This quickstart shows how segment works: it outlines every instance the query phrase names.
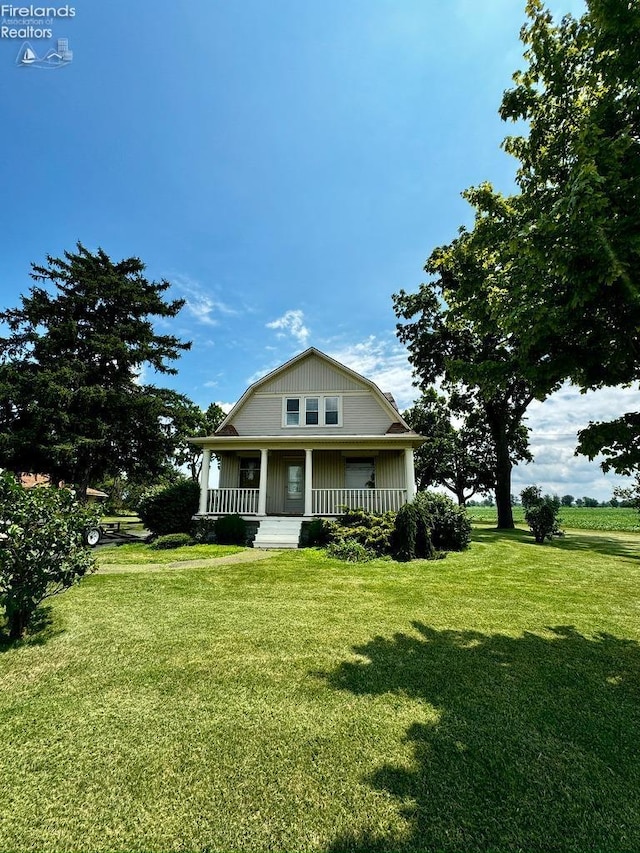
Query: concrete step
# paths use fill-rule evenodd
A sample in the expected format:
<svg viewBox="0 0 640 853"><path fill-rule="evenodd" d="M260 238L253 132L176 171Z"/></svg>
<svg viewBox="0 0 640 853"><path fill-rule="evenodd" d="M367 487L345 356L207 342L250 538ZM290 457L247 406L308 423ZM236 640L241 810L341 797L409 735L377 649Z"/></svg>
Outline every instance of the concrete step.
<svg viewBox="0 0 640 853"><path fill-rule="evenodd" d="M287 548L294 549L298 547L302 520L297 519L273 517L273 518L262 519L253 544L254 548L267 549L272 549Z"/></svg>

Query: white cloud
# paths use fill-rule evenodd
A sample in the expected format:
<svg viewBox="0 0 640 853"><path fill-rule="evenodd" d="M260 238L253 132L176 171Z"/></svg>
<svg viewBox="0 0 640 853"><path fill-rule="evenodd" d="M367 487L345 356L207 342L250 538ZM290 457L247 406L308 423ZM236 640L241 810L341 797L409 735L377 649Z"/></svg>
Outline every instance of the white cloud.
<svg viewBox="0 0 640 853"><path fill-rule="evenodd" d="M358 343L331 347L327 352L331 357L376 383L381 391L392 393L400 411L408 408L419 395L418 389L413 386L412 368L409 363L406 350L393 338L385 340L372 336Z"/></svg>
<svg viewBox="0 0 640 853"><path fill-rule="evenodd" d="M185 310L199 323L210 326L219 326L219 316L236 316L238 312L217 298L207 289L198 282L183 274L171 276L173 286L186 301Z"/></svg>
<svg viewBox="0 0 640 853"><path fill-rule="evenodd" d="M302 310L287 310L284 315L277 319L266 324L267 328L279 330L278 337L292 336L301 346L306 346L310 334L309 330L304 324L304 316Z"/></svg>
<svg viewBox="0 0 640 853"><path fill-rule="evenodd" d="M147 382L147 378L148 368L146 364L143 364L132 370L134 384L141 386Z"/></svg>
<svg viewBox="0 0 640 853"><path fill-rule="evenodd" d="M222 409L225 414L228 414L235 405L235 402L228 402L216 401L216 405L218 405Z"/></svg>
<svg viewBox="0 0 640 853"><path fill-rule="evenodd" d="M540 485L544 492L563 494L570 493L577 497L588 496L607 501L611 496L615 485L626 485L629 480L611 473L604 475L599 466L600 458L590 462L586 456L575 456L578 431L587 426L590 421L605 421L614 419L629 411L637 411L640 406L640 396L637 388L607 388L582 394L576 389L566 384L555 394L543 403L535 401L529 408L526 423L531 428L530 441L535 460L532 464L515 467L513 473L513 491L518 494L523 487L534 483Z"/></svg>

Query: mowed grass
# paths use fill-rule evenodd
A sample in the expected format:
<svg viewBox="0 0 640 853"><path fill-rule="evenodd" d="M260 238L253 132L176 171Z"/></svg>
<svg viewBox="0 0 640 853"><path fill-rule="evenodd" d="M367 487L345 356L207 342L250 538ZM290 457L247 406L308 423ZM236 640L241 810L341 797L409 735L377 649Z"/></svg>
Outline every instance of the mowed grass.
<svg viewBox="0 0 640 853"><path fill-rule="evenodd" d="M314 851L636 851L640 849L640 536L629 534L573 534L540 548L521 530L506 534L477 530L470 550L437 562L402 565L389 561L353 566L333 561L317 551L282 552L257 562L92 576L53 602L41 633L0 655L0 850L25 851Z"/></svg>
<svg viewBox="0 0 640 853"><path fill-rule="evenodd" d="M117 565L121 566L183 562L228 556L246 550L239 546L211 544L193 545L170 549L154 549L142 542L101 547L96 553L97 566Z"/></svg>
<svg viewBox="0 0 640 853"><path fill-rule="evenodd" d="M604 531L640 532L640 514L638 509L632 508L595 507L591 508L583 507L561 507L560 512L560 527L568 529ZM495 507L468 507L467 510L473 522L477 524L497 524L497 512ZM525 525L523 508L517 505L513 510L514 521L518 524Z"/></svg>

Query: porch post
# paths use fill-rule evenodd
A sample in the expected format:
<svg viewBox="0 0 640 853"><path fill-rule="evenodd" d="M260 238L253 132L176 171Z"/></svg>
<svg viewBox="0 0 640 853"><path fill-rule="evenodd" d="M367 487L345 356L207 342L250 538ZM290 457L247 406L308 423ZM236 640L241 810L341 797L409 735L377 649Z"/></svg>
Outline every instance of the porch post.
<svg viewBox="0 0 640 853"><path fill-rule="evenodd" d="M312 449L305 449L305 487L304 510L304 516L311 516L313 511L312 504L312 488L313 466L313 453Z"/></svg>
<svg viewBox="0 0 640 853"><path fill-rule="evenodd" d="M261 448L260 474L258 504L258 516L266 516L267 481L268 451L266 448Z"/></svg>
<svg viewBox="0 0 640 853"><path fill-rule="evenodd" d="M203 450L203 454L201 471L200 494L199 514L203 515L207 513L208 505L208 491L210 470L211 450L205 447Z"/></svg>
<svg viewBox="0 0 640 853"><path fill-rule="evenodd" d="M414 498L416 493L415 480L415 476L414 453L413 448L405 448L405 471L407 498L407 502L409 502Z"/></svg>

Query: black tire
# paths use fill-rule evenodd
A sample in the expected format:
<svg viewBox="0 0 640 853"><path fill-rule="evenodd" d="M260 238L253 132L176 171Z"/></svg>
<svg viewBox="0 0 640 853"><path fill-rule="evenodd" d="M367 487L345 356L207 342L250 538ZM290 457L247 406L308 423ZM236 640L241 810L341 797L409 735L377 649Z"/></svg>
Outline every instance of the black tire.
<svg viewBox="0 0 640 853"><path fill-rule="evenodd" d="M100 527L90 527L85 530L83 536L84 544L90 547L94 547L97 546L102 536L102 532Z"/></svg>

